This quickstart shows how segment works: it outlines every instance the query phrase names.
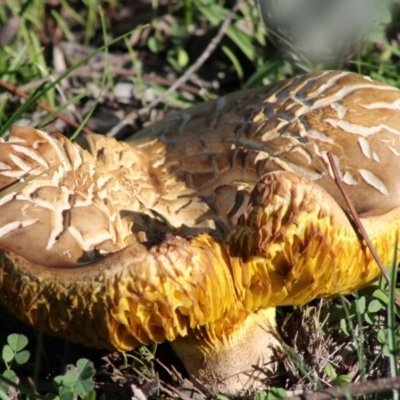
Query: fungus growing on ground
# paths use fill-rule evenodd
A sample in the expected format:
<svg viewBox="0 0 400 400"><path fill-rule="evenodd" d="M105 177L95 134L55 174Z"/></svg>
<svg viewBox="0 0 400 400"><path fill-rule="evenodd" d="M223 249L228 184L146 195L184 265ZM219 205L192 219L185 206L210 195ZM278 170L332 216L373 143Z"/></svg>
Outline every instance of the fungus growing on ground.
<svg viewBox="0 0 400 400"><path fill-rule="evenodd" d="M265 377L255 365L267 369L280 342L273 307L284 305L302 305L315 298L350 293L370 283L380 275L379 269L365 244L354 229L334 179L327 153L331 152L346 190L384 264L391 263L395 239L400 227L400 145L399 90L361 76L345 72L324 72L305 75L265 87L235 93L175 114L135 135L126 143L94 134L82 138L82 147L59 134L14 126L8 139L0 144L0 302L22 320L46 333L95 347L125 351L142 344L169 341L193 380L230 394L254 386L256 379Z"/></svg>

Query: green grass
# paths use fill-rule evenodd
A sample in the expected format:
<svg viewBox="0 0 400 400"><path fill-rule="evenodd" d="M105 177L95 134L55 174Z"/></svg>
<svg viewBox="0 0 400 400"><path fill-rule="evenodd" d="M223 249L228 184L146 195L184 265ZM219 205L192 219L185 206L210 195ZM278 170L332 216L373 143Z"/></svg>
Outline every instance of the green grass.
<svg viewBox="0 0 400 400"><path fill-rule="evenodd" d="M164 91L195 62L229 14L234 2L221 0L181 0L173 2L149 1L147 9L135 12L122 23L117 17L121 17L125 2L114 0L61 1L60 7L53 7L40 0L16 1L8 0L8 7L0 7L0 26L18 16L19 25L13 38L0 49L0 79L19 88L25 88L30 97L27 102L0 89L0 135L5 135L13 124L28 120L31 126L46 126L61 111L75 118L81 126L94 121L97 109L102 106L124 115L133 109L144 107ZM282 334L292 349L279 382L270 397L282 395L282 387L290 392L304 389L317 390L337 384L367 380L384 376L399 376L399 310L394 305L391 294L395 288L380 280L377 284L345 298L316 301L302 308L285 308L279 311ZM326 67L313 64L290 40L292 32L278 26L274 32L261 24L258 12L251 0L242 0L220 44L192 79L153 110L135 121L129 133L161 118L171 109L183 108L235 90L263 85L301 73ZM400 7L395 1L392 15L383 10L360 45L330 67L362 73L400 88ZM115 86L122 81L133 82L136 92L128 105L116 105L113 99ZM54 61L64 42L82 44L83 53L65 51L58 61L65 64L66 70ZM154 377L154 359L142 357L137 369L146 376ZM15 378L22 371L17 369L12 376L9 357L3 353L4 368L0 369L9 378ZM55 110L51 114L42 111L36 106L39 99ZM71 136L81 131L64 126L65 133ZM10 322L9 334L17 333L18 326ZM396 270L392 269L392 282L396 281ZM268 395L258 394L253 398L260 400ZM0 347L8 346L6 336ZM66 381L59 378L61 390ZM124 63L115 60L124 55ZM121 361L121 371L128 366ZM29 343L37 341L33 335ZM148 18L135 18L143 14Z"/></svg>

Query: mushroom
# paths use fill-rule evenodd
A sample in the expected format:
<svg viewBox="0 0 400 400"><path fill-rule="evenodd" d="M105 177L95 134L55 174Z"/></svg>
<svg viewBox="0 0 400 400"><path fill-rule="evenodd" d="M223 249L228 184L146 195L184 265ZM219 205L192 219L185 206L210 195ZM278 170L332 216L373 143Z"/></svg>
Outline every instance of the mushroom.
<svg viewBox="0 0 400 400"><path fill-rule="evenodd" d="M22 320L46 333L95 347L121 351L131 350L139 345L169 341L194 382L207 385L228 395L250 387L265 377L256 366L273 369L274 354L281 346L274 315L276 306L304 304L315 298L350 293L372 282L381 274L367 247L355 230L333 177L327 154L332 154L346 191L384 264L390 264L400 225L400 182L396 172L400 170L400 90L353 73L328 71L304 75L265 87L238 92L175 114L135 135L127 143L96 135L82 136L82 144L73 143L60 134L23 127L13 127L8 140L0 142L0 302Z"/></svg>

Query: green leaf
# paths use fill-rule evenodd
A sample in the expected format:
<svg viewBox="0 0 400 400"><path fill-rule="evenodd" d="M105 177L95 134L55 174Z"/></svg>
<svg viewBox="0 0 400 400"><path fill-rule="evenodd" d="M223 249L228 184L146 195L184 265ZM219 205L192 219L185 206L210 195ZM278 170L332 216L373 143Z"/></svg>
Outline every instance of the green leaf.
<svg viewBox="0 0 400 400"><path fill-rule="evenodd" d="M365 296L363 296L361 297L355 301L358 313L364 314L366 309L366 301Z"/></svg>
<svg viewBox="0 0 400 400"><path fill-rule="evenodd" d="M66 392L62 394L61 393L60 400L74 400L76 399L76 395L74 393L70 392Z"/></svg>
<svg viewBox="0 0 400 400"><path fill-rule="evenodd" d="M15 383L19 382L18 381L18 378L15 373L15 372L11 370L7 370L3 372L2 376L7 379Z"/></svg>
<svg viewBox="0 0 400 400"><path fill-rule="evenodd" d="M9 363L12 359L13 360L15 353L8 344L3 347L2 354L2 358L5 363Z"/></svg>
<svg viewBox="0 0 400 400"><path fill-rule="evenodd" d="M270 73L275 70L280 66L280 61L277 59L271 59L262 64L263 65L258 66L256 71L250 77L243 86L243 90L244 89L255 87L265 84L271 83L268 78Z"/></svg>
<svg viewBox="0 0 400 400"><path fill-rule="evenodd" d="M85 399L86 400L96 400L96 392L94 391L91 392L86 394Z"/></svg>
<svg viewBox="0 0 400 400"><path fill-rule="evenodd" d="M9 386L3 382L1 380L0 382L0 399L4 399L3 398L8 400L10 398L5 394L8 392L9 388Z"/></svg>
<svg viewBox="0 0 400 400"><path fill-rule="evenodd" d="M385 37L385 33L382 29L377 28L367 33L367 37L370 42L374 43L384 41Z"/></svg>
<svg viewBox="0 0 400 400"><path fill-rule="evenodd" d="M183 68L187 66L189 62L189 57L187 52L183 49L179 49L178 52L177 60L180 67Z"/></svg>
<svg viewBox="0 0 400 400"><path fill-rule="evenodd" d="M268 393L267 400L269 400L282 399L287 398L287 394L285 390L281 388L271 388Z"/></svg>
<svg viewBox="0 0 400 400"><path fill-rule="evenodd" d="M75 396L86 396L94 390L94 386L93 377L95 374L95 370L94 366L92 362L86 359L80 359L77 363L77 369L68 371L67 373L62 376L58 376L54 378L54 383L60 395L61 400L65 399L68 400L71 393Z"/></svg>
<svg viewBox="0 0 400 400"><path fill-rule="evenodd" d="M383 329L378 332L377 339L381 344L385 344L387 340L387 338L386 329Z"/></svg>
<svg viewBox="0 0 400 400"><path fill-rule="evenodd" d="M94 366L92 362L86 359L80 359L77 363L77 368L79 372L79 381L76 386L75 393L79 395L81 394L85 394L89 393L94 390L94 385L93 378L95 374L95 370Z"/></svg>
<svg viewBox="0 0 400 400"><path fill-rule="evenodd" d="M78 372L74 370L69 370L62 378L61 382L62 382L64 386L71 386L75 385L78 381L79 379Z"/></svg>
<svg viewBox="0 0 400 400"><path fill-rule="evenodd" d="M386 357L390 357L391 355L391 354L387 345L384 345L383 348L382 354Z"/></svg>
<svg viewBox="0 0 400 400"><path fill-rule="evenodd" d="M370 325L374 325L375 323L375 322L368 313L366 313L362 316L364 316L364 320Z"/></svg>
<svg viewBox="0 0 400 400"><path fill-rule="evenodd" d="M386 25L390 23L392 20L392 15L388 6L383 6L377 16L379 18L377 18L379 22Z"/></svg>
<svg viewBox="0 0 400 400"><path fill-rule="evenodd" d="M171 28L171 34L174 40L174 44L183 44L185 40L189 39L190 37L189 31L186 27L178 25L173 25Z"/></svg>
<svg viewBox="0 0 400 400"><path fill-rule="evenodd" d="M80 373L80 377L82 380L86 380L91 379L94 377L95 373L95 369L93 363L89 360L85 359L81 359L77 361L77 368Z"/></svg>
<svg viewBox="0 0 400 400"><path fill-rule="evenodd" d="M153 36L150 36L147 42L147 46L149 47L150 51L156 54L160 52L162 48L161 42Z"/></svg>
<svg viewBox="0 0 400 400"><path fill-rule="evenodd" d="M70 370L72 371L68 371L65 375L55 377L53 381L60 395L61 395L68 392L73 392L73 388L78 381L78 374L76 371Z"/></svg>
<svg viewBox="0 0 400 400"><path fill-rule="evenodd" d="M50 393L51 394L46 394L44 398L46 399L44 400L60 400L60 397L58 395Z"/></svg>
<svg viewBox="0 0 400 400"><path fill-rule="evenodd" d="M2 385L1 387L1 382L0 384L0 399L3 400L13 400L6 394L8 390L7 388L7 390L3 390Z"/></svg>
<svg viewBox="0 0 400 400"><path fill-rule="evenodd" d="M30 352L26 350L25 350L18 352L15 356L15 360L17 364L21 365L25 364L28 360L30 356Z"/></svg>
<svg viewBox="0 0 400 400"><path fill-rule="evenodd" d="M337 374L334 368L330 363L326 363L324 367L325 372L327 376L331 379L335 379L337 376Z"/></svg>
<svg viewBox="0 0 400 400"><path fill-rule="evenodd" d="M388 295L383 291L379 289L378 289L374 291L372 295L375 299L380 300L383 304L387 304L389 300Z"/></svg>
<svg viewBox="0 0 400 400"><path fill-rule="evenodd" d="M176 93L172 93L171 95L167 96L166 101L167 105L176 105L183 108L189 107L189 106L193 105L193 103L183 98L178 94ZM151 85L150 89L154 96L159 96L167 90L163 87L155 85Z"/></svg>
<svg viewBox="0 0 400 400"><path fill-rule="evenodd" d="M211 5L212 6L208 5L197 4L197 8L200 13L204 16L207 21L214 25L217 25L227 16L228 10L227 10L220 6L215 4Z"/></svg>
<svg viewBox="0 0 400 400"><path fill-rule="evenodd" d="M349 336L348 327L347 328L347 323L346 319L342 318L340 321L340 329L348 336Z"/></svg>
<svg viewBox="0 0 400 400"><path fill-rule="evenodd" d="M181 71L182 70L176 58L176 53L175 49L173 50L168 51L167 56L167 60L174 69L174 70L179 71Z"/></svg>
<svg viewBox="0 0 400 400"><path fill-rule="evenodd" d="M16 351L14 352L18 352L20 351L26 347L28 343L28 340L26 336L21 334L12 334L8 336L7 341L12 350Z"/></svg>
<svg viewBox="0 0 400 400"><path fill-rule="evenodd" d="M375 299L371 301L368 306L368 312L372 313L376 313L383 309L384 307L380 301Z"/></svg>
<svg viewBox="0 0 400 400"><path fill-rule="evenodd" d="M236 56L237 55L226 46L222 46L222 49L226 55L231 61L235 68L237 74L240 79L242 79L244 75L242 67L240 63L240 62Z"/></svg>
<svg viewBox="0 0 400 400"><path fill-rule="evenodd" d="M1 376L10 381L16 383L18 382L18 379L14 371L10 370L5 370L1 375ZM9 388L9 385L5 382L0 379L0 394L3 390L4 394L8 392ZM8 399L8 395L7 397L3 397Z"/></svg>
<svg viewBox="0 0 400 400"><path fill-rule="evenodd" d="M253 400L267 400L267 396L265 392L259 392L254 395ZM226 398L224 397L224 399L228 399Z"/></svg>
<svg viewBox="0 0 400 400"><path fill-rule="evenodd" d="M226 32L227 36L235 43L251 62L255 60L255 49L251 37L244 32L232 25L230 25Z"/></svg>
<svg viewBox="0 0 400 400"><path fill-rule="evenodd" d="M334 385L341 385L350 383L352 380L352 378L350 376L346 375L339 375L338 377L333 380L332 380L331 384Z"/></svg>
<svg viewBox="0 0 400 400"><path fill-rule="evenodd" d="M89 393L94 390L94 382L92 381L81 381L76 384L75 389L74 391L76 395L83 395Z"/></svg>
<svg viewBox="0 0 400 400"><path fill-rule="evenodd" d="M3 392L3 393L7 393L9 389L9 385L1 380L0 381L0 393ZM3 375L4 377L4 372Z"/></svg>

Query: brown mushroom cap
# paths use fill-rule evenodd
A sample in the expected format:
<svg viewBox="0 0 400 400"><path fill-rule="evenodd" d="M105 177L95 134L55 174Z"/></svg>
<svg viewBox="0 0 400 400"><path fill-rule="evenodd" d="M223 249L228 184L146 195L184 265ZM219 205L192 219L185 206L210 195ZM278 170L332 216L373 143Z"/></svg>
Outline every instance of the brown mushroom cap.
<svg viewBox="0 0 400 400"><path fill-rule="evenodd" d="M327 71L303 75L271 85L230 94L214 102L202 104L172 115L131 137L128 141L141 149L159 155L158 161L166 171L178 176L197 192L209 197L218 204L219 188L228 186L252 188L265 173L280 170L296 172L318 182L341 206L346 207L343 198L334 182L327 155L328 151L332 153L348 194L359 214L380 214L398 206L400 195L400 181L394 178L400 166L399 151L400 147L399 90L393 87L360 75L341 71ZM226 223L226 216L216 214L218 223Z"/></svg>
<svg viewBox="0 0 400 400"><path fill-rule="evenodd" d="M396 177L400 168L399 117L400 91L356 74L341 72L325 72L305 75L267 87L236 93L174 115L134 136L129 144L96 135L86 136L88 151L56 133L48 133L29 128L14 127L7 142L0 142L0 248L0 301L23 320L48 333L93 346L125 351L143 343L170 341L192 377L229 391L246 385L244 372L271 359L271 346L280 346L275 334L272 307L291 304L301 305L314 298L349 293L368 284L379 276L379 270L364 243L357 234L343 209L344 202L337 189L327 158L328 151L333 154L347 191L384 263L391 263L395 239L400 227L400 180Z"/></svg>

